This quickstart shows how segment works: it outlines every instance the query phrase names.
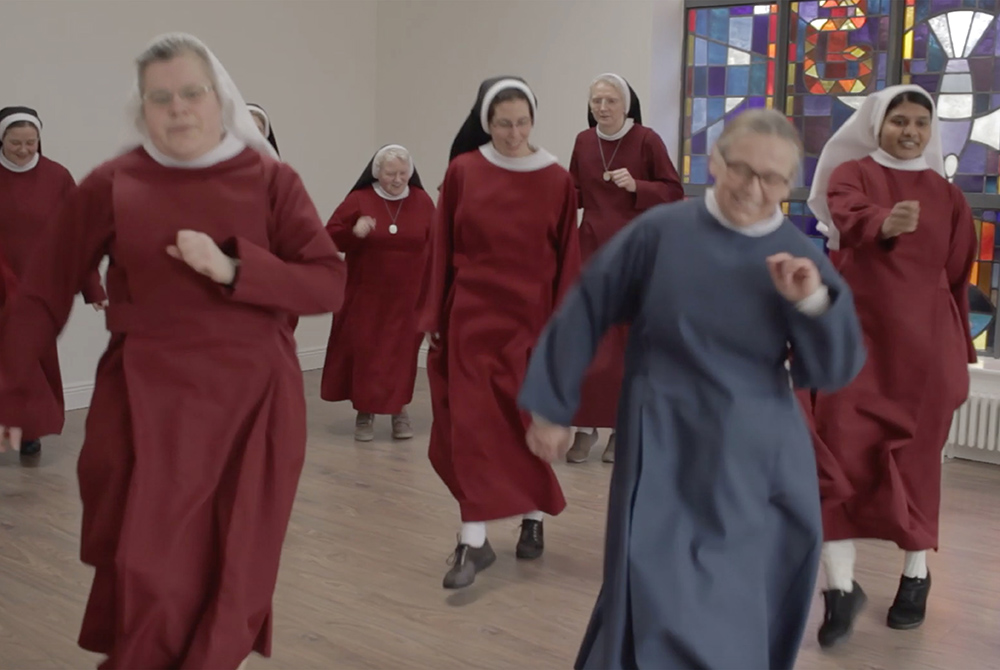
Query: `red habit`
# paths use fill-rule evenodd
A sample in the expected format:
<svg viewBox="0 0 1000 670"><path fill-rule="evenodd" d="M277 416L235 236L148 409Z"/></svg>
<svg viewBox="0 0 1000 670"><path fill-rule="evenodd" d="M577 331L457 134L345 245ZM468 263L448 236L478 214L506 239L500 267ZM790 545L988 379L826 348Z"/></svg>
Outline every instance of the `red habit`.
<svg viewBox="0 0 1000 670"><path fill-rule="evenodd" d="M10 268L17 277L23 278L29 266L29 258L46 234L59 234L59 229L52 224L59 206L75 186L72 176L63 166L40 155L37 165L28 171L18 173L0 167L0 245ZM39 373L30 375L32 380L25 388L31 400L26 406L30 413L23 417L25 438L31 440L47 435L61 433L64 420L64 404L63 387L56 342L52 341L39 360ZM101 286L99 272L95 271L87 275L85 283L81 286L86 303L105 301L106 296Z"/></svg>
<svg viewBox="0 0 1000 670"><path fill-rule="evenodd" d="M272 600L281 549L305 454L306 432L304 389L288 316L330 312L340 307L345 269L297 175L287 166L248 149L216 166L193 170L165 168L139 148L96 169L69 199L58 220L60 235L50 235L0 324L0 369L5 387L13 386L64 327L76 289L106 254L112 259L107 276L109 345L99 364L78 470L83 512L81 559L96 569L80 637L82 648L109 655L101 668L234 668L253 650L270 654ZM233 289L220 286L166 253L181 228L203 231L242 263ZM20 425L21 409L4 399L0 404L0 425Z"/></svg>
<svg viewBox="0 0 1000 670"><path fill-rule="evenodd" d="M835 394L817 393L813 410L821 454L828 449L833 459L819 459L822 479L846 478L851 488L844 496L823 497L824 529L826 541L869 538L891 540L907 551L937 549L941 475L941 453L955 411L967 397L969 385L968 363L977 360L970 334L967 286L976 251L976 234L969 206L961 192L933 171L902 171L883 167L870 158L843 164L831 176L828 198L829 209L840 234L839 269L852 288L868 351L867 363L852 385ZM880 227L896 202L917 199L921 205L918 230L887 241L879 239ZM841 472L821 472L825 466Z"/></svg>
<svg viewBox="0 0 1000 670"><path fill-rule="evenodd" d="M595 127L584 131L577 136L569 168L579 191L579 205L584 211L579 231L581 256L584 262L636 216L657 205L683 199L683 186L661 138L652 129L636 124L619 140L604 140L599 138ZM624 359L628 333L628 326L616 326L606 334L589 368L581 390L581 401L573 424L582 427L615 427L618 401L624 370ZM610 171L627 167L636 183L636 193L631 193L604 179L605 160Z"/></svg>
<svg viewBox="0 0 1000 670"><path fill-rule="evenodd" d="M562 296L579 274L575 188L568 172L555 164L532 171L513 171L492 164L477 150L456 157L448 167L440 194L437 223L432 236L432 254L423 288L420 330L442 335L436 347L429 352L427 362L434 418L428 450L432 465L459 503L463 522L486 521L514 516L537 510L554 516L565 508L565 500L552 468L529 451L524 437L531 418L519 408L516 401L534 343Z"/></svg>
<svg viewBox="0 0 1000 670"><path fill-rule="evenodd" d="M356 411L378 414L398 414L412 400L420 344L423 338L417 327L417 300L425 264L430 228L435 213L433 200L421 189L412 187L407 198L396 201L385 200L370 186L350 193L332 216L326 228L339 248L346 253L348 276L343 309L334 318L321 385L321 397L328 401L351 400ZM363 239L353 235L353 227L361 216L369 216L376 220L376 228Z"/></svg>

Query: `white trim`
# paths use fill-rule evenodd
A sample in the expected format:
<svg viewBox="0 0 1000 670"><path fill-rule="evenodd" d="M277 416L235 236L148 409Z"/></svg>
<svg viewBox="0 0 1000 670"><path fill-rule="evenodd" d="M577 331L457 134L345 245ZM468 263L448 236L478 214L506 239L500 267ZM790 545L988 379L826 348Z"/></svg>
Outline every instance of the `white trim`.
<svg viewBox="0 0 1000 670"><path fill-rule="evenodd" d="M557 158L543 148L538 148L532 153L522 157L512 157L501 154L492 143L489 142L479 147L480 152L488 162L498 167L515 172L530 172L540 170L557 163Z"/></svg>

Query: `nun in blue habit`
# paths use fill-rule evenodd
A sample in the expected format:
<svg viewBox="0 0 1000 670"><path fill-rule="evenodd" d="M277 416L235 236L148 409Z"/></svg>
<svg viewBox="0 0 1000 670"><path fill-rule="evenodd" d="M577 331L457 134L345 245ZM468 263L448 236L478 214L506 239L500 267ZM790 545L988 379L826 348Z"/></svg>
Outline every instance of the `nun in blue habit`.
<svg viewBox="0 0 1000 670"><path fill-rule="evenodd" d="M792 387L835 389L848 385L864 362L863 341L850 290L820 250L781 213L780 202L788 196L801 159L801 143L794 127L776 110L750 110L729 122L711 152L710 169L716 185L702 198L659 206L640 215L595 255L546 328L534 350L518 402L534 415L527 442L536 456L551 462L566 454L583 376L604 333L614 324L631 324L617 424L618 452L609 499L603 584L575 664L575 669L791 669L794 665L811 603L820 554L822 533L816 463L809 432Z"/></svg>

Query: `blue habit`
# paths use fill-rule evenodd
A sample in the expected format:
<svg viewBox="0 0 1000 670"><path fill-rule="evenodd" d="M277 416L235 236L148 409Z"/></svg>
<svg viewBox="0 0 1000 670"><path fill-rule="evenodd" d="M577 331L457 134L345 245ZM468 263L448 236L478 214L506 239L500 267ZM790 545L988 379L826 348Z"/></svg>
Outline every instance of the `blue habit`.
<svg viewBox="0 0 1000 670"><path fill-rule="evenodd" d="M582 378L603 334L614 324L631 323L618 416L616 460L609 499L603 583L574 668L581 669L643 668L792 669L807 619L819 562L822 532L816 464L810 435L791 386L832 390L849 384L864 362L863 340L849 288L818 248L786 219L773 231L753 238L719 223L700 199L656 207L634 220L593 257L538 340L519 399L521 406L558 425L570 425L578 402ZM830 306L823 315L808 317L777 292L764 259L781 251L814 260L830 293Z"/></svg>

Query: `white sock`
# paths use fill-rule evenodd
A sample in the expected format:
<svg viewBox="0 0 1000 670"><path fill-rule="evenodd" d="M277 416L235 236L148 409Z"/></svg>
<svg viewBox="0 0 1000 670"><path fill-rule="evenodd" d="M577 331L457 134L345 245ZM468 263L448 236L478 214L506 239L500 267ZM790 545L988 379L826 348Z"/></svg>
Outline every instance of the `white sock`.
<svg viewBox="0 0 1000 670"><path fill-rule="evenodd" d="M905 577L923 579L927 577L928 573L926 556L927 554L926 550L911 552L909 551L905 552L903 574Z"/></svg>
<svg viewBox="0 0 1000 670"><path fill-rule="evenodd" d="M533 511L523 515L523 519L528 520L543 521L544 517L544 513L540 511Z"/></svg>
<svg viewBox="0 0 1000 670"><path fill-rule="evenodd" d="M821 558L826 574L828 590L838 590L848 593L853 592L853 573L856 551L853 540L842 540L823 543Z"/></svg>
<svg viewBox="0 0 1000 670"><path fill-rule="evenodd" d="M485 522L463 522L461 527L460 542L474 548L481 548L484 544L486 540L486 526Z"/></svg>

